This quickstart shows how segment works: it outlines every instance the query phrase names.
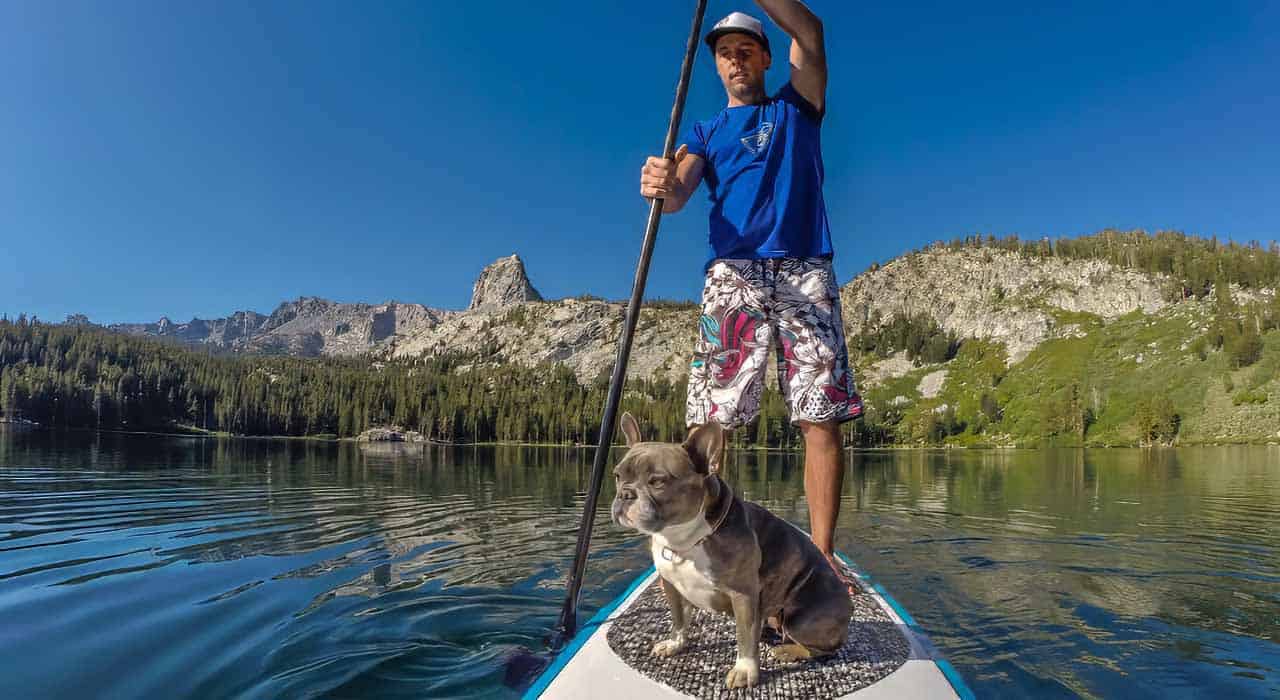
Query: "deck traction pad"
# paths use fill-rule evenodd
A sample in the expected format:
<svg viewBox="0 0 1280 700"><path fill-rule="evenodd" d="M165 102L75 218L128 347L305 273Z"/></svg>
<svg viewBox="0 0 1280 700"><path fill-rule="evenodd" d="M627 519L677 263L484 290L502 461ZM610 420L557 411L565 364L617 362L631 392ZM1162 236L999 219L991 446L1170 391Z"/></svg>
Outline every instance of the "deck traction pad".
<svg viewBox="0 0 1280 700"><path fill-rule="evenodd" d="M766 626L762 638L760 655L761 679L754 688L728 690L724 680L736 657L736 638L732 617L697 610L691 622L692 637L684 650L669 659L651 655L652 644L669 636L671 628L670 610L660 588L656 579L630 607L612 621L606 634L610 647L623 661L646 676L689 696L708 699L836 698L872 684L898 669L909 658L910 644L870 593L864 590L852 595L853 611L847 641L837 653L825 658L782 665L767 650L782 640Z"/></svg>

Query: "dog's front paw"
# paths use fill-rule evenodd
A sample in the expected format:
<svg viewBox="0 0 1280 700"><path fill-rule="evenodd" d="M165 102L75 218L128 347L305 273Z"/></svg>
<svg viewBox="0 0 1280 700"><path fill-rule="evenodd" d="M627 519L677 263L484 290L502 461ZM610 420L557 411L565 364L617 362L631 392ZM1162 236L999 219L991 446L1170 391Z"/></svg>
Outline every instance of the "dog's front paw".
<svg viewBox="0 0 1280 700"><path fill-rule="evenodd" d="M726 677L726 686L731 689L754 686L759 682L759 670L758 663L753 659L739 658Z"/></svg>
<svg viewBox="0 0 1280 700"><path fill-rule="evenodd" d="M652 648L652 655L659 657L670 657L681 651L685 645L685 640L682 634L675 638L656 642Z"/></svg>

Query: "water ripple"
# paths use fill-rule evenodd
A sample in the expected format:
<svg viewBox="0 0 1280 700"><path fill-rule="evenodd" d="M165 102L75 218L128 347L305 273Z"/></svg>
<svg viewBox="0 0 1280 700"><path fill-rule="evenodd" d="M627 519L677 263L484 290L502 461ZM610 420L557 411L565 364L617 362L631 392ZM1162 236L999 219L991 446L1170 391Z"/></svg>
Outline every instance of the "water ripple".
<svg viewBox="0 0 1280 700"><path fill-rule="evenodd" d="M505 659L517 649L540 649L560 610L591 454L585 450L494 448L429 449L412 453L364 452L352 445L242 440L203 441L29 433L0 438L0 629L0 653L7 659L0 695L7 697L513 697L501 683ZM858 453L852 457L837 542L903 601L981 696L1094 697L1228 693L1254 697L1280 692L1280 537L1273 520L1280 507L1280 471L1266 451L1181 451L1152 462L1139 451L982 453ZM737 489L796 523L808 524L797 455L735 453L726 473ZM643 539L612 524L600 513L582 611L588 615L649 564Z"/></svg>

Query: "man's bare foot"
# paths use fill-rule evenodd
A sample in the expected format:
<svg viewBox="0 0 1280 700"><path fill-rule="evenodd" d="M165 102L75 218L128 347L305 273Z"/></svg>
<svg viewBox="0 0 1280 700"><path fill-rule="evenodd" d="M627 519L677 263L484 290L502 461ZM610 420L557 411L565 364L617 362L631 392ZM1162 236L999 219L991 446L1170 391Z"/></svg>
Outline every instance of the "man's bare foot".
<svg viewBox="0 0 1280 700"><path fill-rule="evenodd" d="M845 585L851 595L859 593L861 588L853 574L832 554L823 552L825 558L836 574L838 579Z"/></svg>

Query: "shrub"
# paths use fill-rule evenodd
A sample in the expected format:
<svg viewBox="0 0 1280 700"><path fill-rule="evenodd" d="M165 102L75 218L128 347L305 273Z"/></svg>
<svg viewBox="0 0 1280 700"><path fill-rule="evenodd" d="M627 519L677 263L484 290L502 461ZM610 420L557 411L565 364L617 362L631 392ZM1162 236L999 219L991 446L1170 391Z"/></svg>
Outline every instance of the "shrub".
<svg viewBox="0 0 1280 700"><path fill-rule="evenodd" d="M663 298L645 300L644 306L651 309L659 309L685 311L692 310L697 310L701 308L700 304L692 300L683 300Z"/></svg>
<svg viewBox="0 0 1280 700"><path fill-rule="evenodd" d="M1139 400L1136 407L1134 418L1138 432L1140 443L1145 445L1156 444L1169 444L1175 440L1181 425L1181 416L1173 410L1173 402L1166 396L1147 396Z"/></svg>
<svg viewBox="0 0 1280 700"><path fill-rule="evenodd" d="M1208 343L1205 336L1199 336L1190 344L1189 349L1192 354L1200 361L1204 361L1207 359Z"/></svg>
<svg viewBox="0 0 1280 700"><path fill-rule="evenodd" d="M1235 394L1232 399L1233 405L1254 404L1265 404L1268 399L1268 395L1261 390L1244 390Z"/></svg>
<svg viewBox="0 0 1280 700"><path fill-rule="evenodd" d="M1251 325L1246 324L1245 330L1241 333L1231 337L1227 343L1227 350L1232 361L1237 367L1246 367L1251 365L1261 357L1263 346L1262 340Z"/></svg>
<svg viewBox="0 0 1280 700"><path fill-rule="evenodd" d="M1272 380L1280 377L1280 354L1272 353L1264 357L1262 361L1256 364L1252 369L1249 384L1250 388L1257 388L1262 386Z"/></svg>

